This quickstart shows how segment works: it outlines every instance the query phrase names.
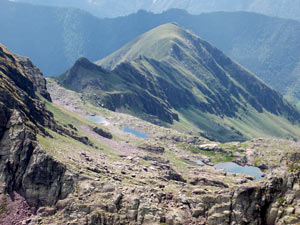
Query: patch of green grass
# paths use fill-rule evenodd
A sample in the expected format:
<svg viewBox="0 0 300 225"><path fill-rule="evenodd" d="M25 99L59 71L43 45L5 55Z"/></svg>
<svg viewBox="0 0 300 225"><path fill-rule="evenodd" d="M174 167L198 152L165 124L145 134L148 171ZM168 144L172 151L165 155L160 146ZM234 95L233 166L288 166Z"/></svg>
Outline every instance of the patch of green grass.
<svg viewBox="0 0 300 225"><path fill-rule="evenodd" d="M249 109L247 114L244 115L242 114L239 116L243 119L239 120L233 118L227 118L226 120L234 127L242 132L249 139L260 137L261 138L272 138L276 137L281 138L298 137L300 132L299 129L299 125L293 125L286 119L284 117L275 115L268 112L259 113L252 109L252 110ZM276 123L273 122L276 121Z"/></svg>
<svg viewBox="0 0 300 225"><path fill-rule="evenodd" d="M255 160L253 164L256 168L257 167L262 164L262 159L255 159Z"/></svg>
<svg viewBox="0 0 300 225"><path fill-rule="evenodd" d="M294 165L290 167L289 170L293 172L296 171L300 171L300 165Z"/></svg>
<svg viewBox="0 0 300 225"><path fill-rule="evenodd" d="M1 215L7 212L7 200L6 196L3 196L1 200L0 207L0 215Z"/></svg>
<svg viewBox="0 0 300 225"><path fill-rule="evenodd" d="M217 159L221 161L218 162L224 162L222 161L227 162L232 162L233 160L233 158L225 153L220 153L221 158Z"/></svg>
<svg viewBox="0 0 300 225"><path fill-rule="evenodd" d="M240 143L240 148L246 149L248 146L248 144L244 142L245 143Z"/></svg>
<svg viewBox="0 0 300 225"><path fill-rule="evenodd" d="M79 115L53 103L46 101L46 105L47 109L53 113L55 120L59 122L61 125L68 124L72 124L76 127L83 124L89 125L93 125L94 124L87 119Z"/></svg>
<svg viewBox="0 0 300 225"><path fill-rule="evenodd" d="M39 135L37 137L39 142L44 149L55 158L62 160L62 157L65 157L71 155L75 153L78 154L78 151L86 150L89 151L98 151L106 155L110 156L110 158L108 159L114 160L119 158L119 157L114 151L114 150L90 138L89 137L90 141L99 149L93 148L95 147L88 146L70 137L60 135L50 130L46 130L55 138L53 139ZM97 150L100 149L102 150Z"/></svg>
<svg viewBox="0 0 300 225"><path fill-rule="evenodd" d="M166 160L167 158L174 166L176 168L180 170L186 171L187 169L188 171L188 165L184 159L178 158L178 156L173 152L169 150L166 150L165 153Z"/></svg>
<svg viewBox="0 0 300 225"><path fill-rule="evenodd" d="M281 197L277 199L277 201L280 205L284 205L286 203L286 199L283 197Z"/></svg>
<svg viewBox="0 0 300 225"><path fill-rule="evenodd" d="M59 135L59 134L48 129L46 130L55 138L44 137L40 135L37 136L38 140L42 147L46 150L48 154L57 159L64 162L69 166L76 168L78 166L69 160L69 156L78 154L82 151L94 151L107 155L109 160L114 160L119 159L119 157L114 150L107 146L95 140L86 133L81 127L93 127L97 126L101 127L100 125L96 124L89 120L75 113L53 103L46 101L47 109L53 113L56 120L60 125L71 124L76 127L78 131L76 133L81 136L87 136L92 143L93 143L95 147L88 146L70 137Z"/></svg>
<svg viewBox="0 0 300 225"><path fill-rule="evenodd" d="M217 157L218 153L217 153L213 151L208 151L198 150L198 153L202 153L200 154L207 156L211 158Z"/></svg>
<svg viewBox="0 0 300 225"><path fill-rule="evenodd" d="M213 163L224 162L230 162L234 159L233 158L225 153L221 152L209 151L199 150L201 149L191 146L190 146L186 149L194 153L199 153L210 158Z"/></svg>
<svg viewBox="0 0 300 225"><path fill-rule="evenodd" d="M225 149L229 150L233 152L237 152L238 150L238 146L232 145L227 146L229 145L225 146Z"/></svg>

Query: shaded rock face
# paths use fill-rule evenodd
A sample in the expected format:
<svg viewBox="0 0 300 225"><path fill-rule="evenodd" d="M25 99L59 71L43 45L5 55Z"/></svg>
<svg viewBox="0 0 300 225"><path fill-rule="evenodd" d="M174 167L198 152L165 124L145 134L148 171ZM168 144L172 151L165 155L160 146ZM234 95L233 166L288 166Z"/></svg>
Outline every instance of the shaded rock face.
<svg viewBox="0 0 300 225"><path fill-rule="evenodd" d="M6 128L6 125L11 115L13 110L17 110L20 114L20 117L26 122L30 121L32 127L36 127L45 134L44 127L49 127L53 128L57 126L53 118L53 116L49 111L45 110L45 104L39 100L35 93L37 89L32 81L28 75L23 71L23 67L18 63L18 59L3 46L0 45L0 78L1 82L0 93L0 111L2 117L0 130L2 130L1 136Z"/></svg>
<svg viewBox="0 0 300 225"><path fill-rule="evenodd" d="M241 187L234 191L223 194L215 198L203 198L204 202L202 203L207 211L202 211L201 216L208 215L207 224L213 225L222 224L254 224L258 225L293 224L297 224L300 222L299 215L294 215L300 201L299 194L299 190L298 180L300 176L300 172L284 174L284 178L277 176L272 176L265 182L261 185L246 187Z"/></svg>
<svg viewBox="0 0 300 225"><path fill-rule="evenodd" d="M101 104L102 104L107 108L113 111L121 111L125 108L127 110L132 111L134 115L138 115L140 113L148 114L148 115L156 117L165 122L173 124L174 119L178 121L178 114L172 113L169 107L147 93L141 93L141 96L137 93L132 93L118 94L112 93L114 94L109 94L101 100Z"/></svg>
<svg viewBox="0 0 300 225"><path fill-rule="evenodd" d="M73 189L76 179L76 177L61 164L46 154L46 153L39 145L36 139L36 134L49 135L45 130L45 127L63 132L66 131L55 122L52 114L45 109L45 104L39 100L35 93L36 88L32 79L28 74L37 68L30 68L30 63L27 61L26 69L20 64L18 59L3 46L0 45L0 113L1 117L0 128L0 173L1 193L11 193L15 191L23 196L31 206L50 205L55 203L58 199L65 198ZM40 82L42 78L37 73L35 82ZM46 98L49 94L41 87L40 89L44 94Z"/></svg>
<svg viewBox="0 0 300 225"><path fill-rule="evenodd" d="M2 191L10 193L16 191L25 197L27 201L31 206L50 205L55 203L58 199L66 197L67 195L73 188L75 177L70 173L68 174L67 169L62 165L47 155L44 151L38 144L35 137L35 133L25 125L17 111L14 111L8 123L9 129L5 131L0 143L1 154L0 167L1 180L5 185Z"/></svg>
<svg viewBox="0 0 300 225"><path fill-rule="evenodd" d="M43 75L39 69L39 68L32 64L32 62L27 57L16 55L14 55L18 61L21 66L23 71L29 79L33 82L34 86L38 93L46 99L51 102L51 98L50 95L47 90L46 85L46 81L43 77Z"/></svg>
<svg viewBox="0 0 300 225"><path fill-rule="evenodd" d="M197 178L195 179L190 182L192 185L196 185L200 183L201 184L212 186L226 188L230 187L229 186L222 182L213 180L209 180L205 178Z"/></svg>
<svg viewBox="0 0 300 225"><path fill-rule="evenodd" d="M100 105L112 111L126 111L138 116L145 115L156 118L168 123L173 123L174 120L179 120L178 115L172 112L172 108L167 100L165 95L157 81L153 77L149 78L139 73L136 69L129 65L125 64L116 71L108 71L84 58L79 58L72 68L58 78L59 82L65 87L75 91L80 92L89 100L96 105ZM115 90L117 86L117 91Z"/></svg>

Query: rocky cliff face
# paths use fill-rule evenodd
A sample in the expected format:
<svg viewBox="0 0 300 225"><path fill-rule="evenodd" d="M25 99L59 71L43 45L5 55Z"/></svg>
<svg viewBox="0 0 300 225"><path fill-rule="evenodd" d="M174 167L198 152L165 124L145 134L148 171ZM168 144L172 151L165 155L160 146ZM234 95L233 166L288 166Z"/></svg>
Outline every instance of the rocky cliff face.
<svg viewBox="0 0 300 225"><path fill-rule="evenodd" d="M48 205L54 204L57 200L65 197L72 191L76 178L68 171L66 167L47 155L45 151L40 147L36 139L36 134L49 135L45 128L51 129L63 132L64 129L57 125L51 113L45 109L45 105L37 96L34 91L37 91L50 101L50 96L45 87L45 81L37 68L33 66L29 60L22 57L17 57L8 51L4 46L0 45L0 113L1 117L0 126L0 173L1 193L10 193L17 192L24 196L28 203L32 206L37 207L41 205Z"/></svg>
<svg viewBox="0 0 300 225"><path fill-rule="evenodd" d="M43 77L43 75L40 70L39 68L32 64L32 63L29 58L23 56L15 55L14 55L18 62L22 67L22 70L31 81L33 82L34 86L34 87L38 93L46 99L51 102L51 98L50 95L47 90L46 85L46 81Z"/></svg>
<svg viewBox="0 0 300 225"><path fill-rule="evenodd" d="M0 170L2 187L1 189L1 193L12 193L15 191L21 194L31 206L37 207L44 205L53 205L58 199L65 198L73 189L75 178L64 166L47 155L45 151L41 148L36 140L35 134L35 130L27 126L19 111L14 110L9 117L6 125L6 129L1 139L0 146L1 151Z"/></svg>
<svg viewBox="0 0 300 225"><path fill-rule="evenodd" d="M272 225L277 224L295 224L299 223L299 211L295 215L295 210L297 209L300 202L299 195L298 197L299 187L298 180L300 176L299 171L295 173L286 173L284 177L270 176L266 182L259 186L255 186L239 188L232 192L219 196L213 200L206 201L204 204L207 210L203 215L207 217L207 223L210 224L262 224ZM200 206L200 211L203 210Z"/></svg>

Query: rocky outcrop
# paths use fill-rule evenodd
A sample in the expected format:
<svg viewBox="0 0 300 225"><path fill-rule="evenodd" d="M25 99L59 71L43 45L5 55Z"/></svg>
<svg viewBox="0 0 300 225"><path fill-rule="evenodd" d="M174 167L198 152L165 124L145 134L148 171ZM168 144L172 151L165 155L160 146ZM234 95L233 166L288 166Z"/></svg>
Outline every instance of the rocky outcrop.
<svg viewBox="0 0 300 225"><path fill-rule="evenodd" d="M291 171L291 166L288 172L279 176L275 174L271 174L263 184L254 186L237 188L235 191L229 192L226 195L229 196L221 201L216 200L220 197L210 199L209 201L204 201L204 205L208 206L212 204L215 205L202 215L209 216L207 221L209 225L226 224L248 224L269 225L298 224L300 221L300 216L298 208L300 203L300 198L299 194L300 188L298 183L300 176L300 170Z"/></svg>
<svg viewBox="0 0 300 225"><path fill-rule="evenodd" d="M26 61L24 65L20 65L20 59L8 51L4 46L0 45L0 113L1 117L0 128L0 173L1 193L11 193L16 192L23 196L30 205L36 207L55 204L58 200L64 198L74 190L74 186L76 182L76 176L63 165L48 155L41 147L37 141L36 136L38 132L42 135L51 137L49 133L45 130L46 127L55 131L68 135L71 132L63 128L56 123L51 113L45 109L45 105L37 96L35 92L37 90L47 98L47 92L43 87L37 88L34 84L40 82L44 84L39 74L35 75L28 75L35 72L36 68L30 68L30 61Z"/></svg>
<svg viewBox="0 0 300 225"><path fill-rule="evenodd" d="M112 139L113 137L111 133L107 131L105 131L105 130L98 127L94 127L93 130L95 132L101 136L106 138L108 139Z"/></svg>
<svg viewBox="0 0 300 225"><path fill-rule="evenodd" d="M50 95L47 90L46 85L46 79L43 78L43 75L38 67L37 67L31 62L29 58L22 56L14 54L15 57L19 63L22 67L22 70L31 81L32 81L37 92L46 99L51 102L51 98Z"/></svg>
<svg viewBox="0 0 300 225"><path fill-rule="evenodd" d="M218 181L212 179L210 180L206 178L196 178L190 182L192 185L196 185L200 184L208 186L212 186L224 188L228 188L229 186L222 182Z"/></svg>
<svg viewBox="0 0 300 225"><path fill-rule="evenodd" d="M18 111L14 111L11 116L7 124L7 129L4 133L0 143L1 154L0 167L1 181L5 184L0 193L11 193L15 191L21 194L31 206L50 205L55 203L58 199L65 198L73 189L76 177L69 172L65 167L46 154L44 150L39 146L36 140L34 131L26 126Z"/></svg>
<svg viewBox="0 0 300 225"><path fill-rule="evenodd" d="M29 127L34 128L40 131L41 133L46 134L45 127L49 127L54 130L57 129L61 129L55 122L51 113L45 109L45 104L39 100L35 92L37 89L31 79L23 70L23 67L18 63L18 59L3 46L0 45L0 79L1 83L0 92L0 111L2 118L1 123L0 134L0 138L6 128L7 123L14 110L18 111L23 121L27 123Z"/></svg>
<svg viewBox="0 0 300 225"><path fill-rule="evenodd" d="M165 151L164 147L149 145L145 145L137 147L142 150L157 154L163 154Z"/></svg>
<svg viewBox="0 0 300 225"><path fill-rule="evenodd" d="M160 164L158 169L161 173L154 181L167 179L165 184L179 185L180 192L167 191L164 185L157 185L150 187L145 183L141 186L137 185L131 188L125 187L121 180L115 181L100 182L100 181L85 180L86 184L81 184L83 192L78 194L80 199L86 199L85 203L75 201L71 198L59 201L56 206L57 211L61 210L64 220L73 222L73 224L86 224L91 225L98 224L102 225L129 224L166 224L171 225L176 224L193 225L191 224L224 225L244 224L255 225L273 225L298 224L300 221L299 209L300 199L299 193L300 187L298 183L300 176L300 170L296 169L295 165L289 165L289 169L283 174L279 171L275 171L268 176L265 181L234 187L218 183L212 176L211 180L205 179L200 180L199 186L190 193L185 192L189 184L184 182L181 175L175 172L172 168ZM168 178L162 174L174 174ZM201 188L201 187L214 186L212 189Z"/></svg>

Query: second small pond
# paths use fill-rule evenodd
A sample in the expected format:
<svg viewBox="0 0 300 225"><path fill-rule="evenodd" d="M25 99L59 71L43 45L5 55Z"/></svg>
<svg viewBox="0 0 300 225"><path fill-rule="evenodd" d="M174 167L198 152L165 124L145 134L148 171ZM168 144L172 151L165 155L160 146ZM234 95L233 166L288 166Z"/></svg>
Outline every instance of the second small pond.
<svg viewBox="0 0 300 225"><path fill-rule="evenodd" d="M215 165L215 168L219 170L220 169L225 169L226 172L235 173L239 173L253 176L258 180L262 178L262 174L263 174L261 170L257 167L249 166L245 166L243 167L235 163L231 162L226 162L228 163L219 163Z"/></svg>
<svg viewBox="0 0 300 225"><path fill-rule="evenodd" d="M143 139L149 138L148 134L142 131L137 130L132 128L128 125L124 127L123 131L127 133L130 133L140 138L145 138Z"/></svg>
<svg viewBox="0 0 300 225"><path fill-rule="evenodd" d="M107 122L103 117L99 116L87 116L87 118L96 123L101 124L107 124Z"/></svg>

